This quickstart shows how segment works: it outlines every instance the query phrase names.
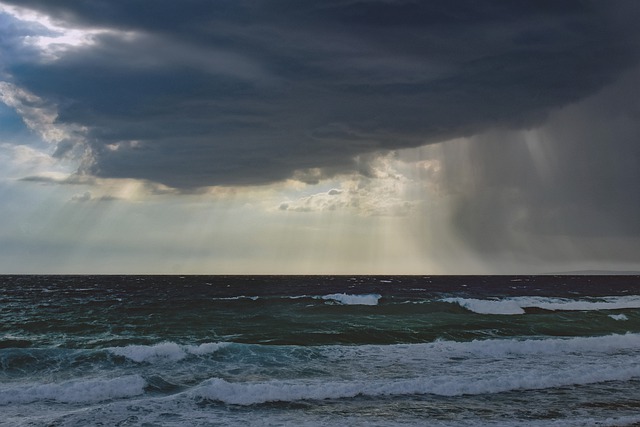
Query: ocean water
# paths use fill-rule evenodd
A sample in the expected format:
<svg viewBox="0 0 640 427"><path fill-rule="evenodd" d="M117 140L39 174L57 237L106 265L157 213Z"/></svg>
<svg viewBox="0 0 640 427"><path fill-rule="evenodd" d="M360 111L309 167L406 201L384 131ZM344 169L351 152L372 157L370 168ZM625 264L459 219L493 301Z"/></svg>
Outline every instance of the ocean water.
<svg viewBox="0 0 640 427"><path fill-rule="evenodd" d="M640 276L220 276L0 276L0 426L227 426L234 425L357 426L617 426L640 425Z"/></svg>

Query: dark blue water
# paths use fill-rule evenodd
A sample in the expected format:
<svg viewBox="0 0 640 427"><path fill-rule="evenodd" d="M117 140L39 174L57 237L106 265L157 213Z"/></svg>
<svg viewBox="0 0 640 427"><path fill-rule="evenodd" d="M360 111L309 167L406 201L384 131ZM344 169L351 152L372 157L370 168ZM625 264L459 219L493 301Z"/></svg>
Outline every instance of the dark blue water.
<svg viewBox="0 0 640 427"><path fill-rule="evenodd" d="M138 425L542 425L633 425L640 421L640 276L373 276L0 276L0 424L33 426Z"/></svg>

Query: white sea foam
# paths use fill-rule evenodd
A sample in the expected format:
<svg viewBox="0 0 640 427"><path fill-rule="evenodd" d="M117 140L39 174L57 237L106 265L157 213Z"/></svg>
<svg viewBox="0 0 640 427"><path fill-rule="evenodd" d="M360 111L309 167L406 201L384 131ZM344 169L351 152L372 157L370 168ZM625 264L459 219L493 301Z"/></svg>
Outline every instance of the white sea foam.
<svg viewBox="0 0 640 427"><path fill-rule="evenodd" d="M261 299L265 299L269 298L274 299L286 299L290 300L305 299L316 299L331 300L346 305L377 305L378 301L382 296L378 294L372 294L356 295L340 293L321 296L313 295L302 295L269 297L263 296L244 296L246 295L231 297L223 297L213 298L213 300L222 301L229 300L227 301L236 300L251 300L255 301Z"/></svg>
<svg viewBox="0 0 640 427"><path fill-rule="evenodd" d="M586 337L535 339L494 339L465 342L447 341L413 344L348 346L344 345L324 346L313 350L318 356L310 358L306 352L301 363L320 361L327 376L323 378L305 378L254 382L255 375L231 379L211 378L192 391L196 396L231 404L248 405L274 401L314 400L347 398L360 395L374 397L397 395L430 394L449 396L498 393L512 390L539 389L640 378L640 366L634 362L640 348L640 334L619 334L597 337ZM285 351L296 346L282 346L280 351Z"/></svg>
<svg viewBox="0 0 640 427"><path fill-rule="evenodd" d="M330 300L338 302L345 305L377 305L381 295L375 294L354 295L342 293L338 293L334 294L326 295L319 297L324 300Z"/></svg>
<svg viewBox="0 0 640 427"><path fill-rule="evenodd" d="M445 298L440 301L457 304L471 311L482 314L516 315L525 313L525 308L537 308L554 311L587 311L606 310L635 309L640 308L640 296L632 295L634 296L611 296L599 298L579 299L536 297L531 296L525 297L511 297L492 300L465 298Z"/></svg>
<svg viewBox="0 0 640 427"><path fill-rule="evenodd" d="M525 313L524 309L516 302L508 299L500 300L486 300L462 298L446 298L441 301L457 304L473 312L480 314L516 315Z"/></svg>
<svg viewBox="0 0 640 427"><path fill-rule="evenodd" d="M365 396L372 397L429 394L448 396L491 394L517 390L529 390L597 383L609 381L624 381L640 377L640 366L615 366L601 365L599 369L577 366L565 369L549 369L494 373L488 376L486 372L475 375L469 372L466 376L441 374L433 376L391 380L351 381L327 381L311 380L250 382L234 383L218 378L213 378L202 383L194 392L195 396L229 404L248 405L279 401L315 400L349 398L357 396Z"/></svg>
<svg viewBox="0 0 640 427"><path fill-rule="evenodd" d="M363 378L392 381L402 378L421 377L438 378L443 372L463 383L470 381L488 381L501 376L532 376L545 375L549 372L569 370L576 366L598 371L609 366L634 366L640 347L640 334L619 334L599 337L552 338L548 339L499 339L477 340L468 342L440 341L429 343L350 346L327 346L317 350L324 367L330 369L332 378L347 378L355 380Z"/></svg>
<svg viewBox="0 0 640 427"><path fill-rule="evenodd" d="M511 369L526 363L537 364L547 360L551 360L569 364L574 358L576 363L585 363L592 358L596 363L600 360L609 360L613 357L632 357L640 351L640 334L629 333L594 337L555 338L541 339L498 339L476 340L468 342L446 341L438 341L427 343L384 345L338 346L328 346L318 349L326 363L334 369L344 366L352 374L359 372L365 374L373 370L380 375L403 375L403 372L423 372L427 370L437 370L446 366L448 370L483 369L486 362L501 363L503 367ZM385 370L378 370L379 366L384 366Z"/></svg>
<svg viewBox="0 0 640 427"><path fill-rule="evenodd" d="M560 355L573 354L582 355L598 353L607 353L611 354L629 351L640 351L640 334L630 334L617 334L595 337L552 338L542 339L528 339L524 340L514 339L499 339L477 340L468 342L446 341L438 341L426 345L431 345L434 351L448 353L468 353L474 356L501 358L511 355L531 356L546 355Z"/></svg>
<svg viewBox="0 0 640 427"><path fill-rule="evenodd" d="M628 320L628 317L624 314L619 314L613 315L614 314L607 316L611 318L614 320L620 321L624 321Z"/></svg>
<svg viewBox="0 0 640 427"><path fill-rule="evenodd" d="M110 379L90 379L70 381L61 383L20 385L0 389L0 406L15 403L29 403L39 401L52 401L64 403L82 403L99 402L107 400L136 396L144 393L145 381L140 375L131 375Z"/></svg>
<svg viewBox="0 0 640 427"><path fill-rule="evenodd" d="M165 342L153 345L133 345L122 347L114 347L106 349L114 354L125 357L135 362L180 361L190 354L195 355L201 355L213 353L229 344L227 343L205 343L197 346L193 345L181 345L171 342Z"/></svg>
<svg viewBox="0 0 640 427"><path fill-rule="evenodd" d="M199 355L209 354L214 353L223 348L229 345L231 343L223 342L219 342L217 343L205 343L198 345L186 345L183 347L188 354Z"/></svg>

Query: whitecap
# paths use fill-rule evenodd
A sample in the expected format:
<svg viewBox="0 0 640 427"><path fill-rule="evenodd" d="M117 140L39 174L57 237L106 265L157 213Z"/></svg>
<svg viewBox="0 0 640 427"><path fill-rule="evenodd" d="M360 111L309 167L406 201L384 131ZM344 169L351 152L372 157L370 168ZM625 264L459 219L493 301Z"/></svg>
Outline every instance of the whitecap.
<svg viewBox="0 0 640 427"><path fill-rule="evenodd" d="M465 377L444 374L432 376L390 380L347 381L297 380L286 381L276 380L261 382L229 382L220 378L212 378L201 384L193 393L195 397L237 405L251 405L269 402L288 402L304 400L318 400L351 398L357 396L375 397L430 394L444 396L491 394L517 390L530 390L598 383L610 381L624 381L640 377L640 366L610 366L604 365L595 370L589 366L575 366L565 369L548 369L544 370L530 369L526 371L503 372L498 375L470 374Z"/></svg>
<svg viewBox="0 0 640 427"><path fill-rule="evenodd" d="M145 362L176 361L182 360L190 354L197 355L202 355L216 352L221 348L225 347L229 343L206 343L198 345L181 345L171 342L164 342L153 345L131 345L123 347L117 347L107 348L107 350L116 355L124 357L138 363Z"/></svg>
<svg viewBox="0 0 640 427"><path fill-rule="evenodd" d="M628 320L628 317L624 314L614 314L607 316L614 320L620 321L624 321Z"/></svg>
<svg viewBox="0 0 640 427"><path fill-rule="evenodd" d="M475 313L482 314L516 315L525 313L525 308L537 308L552 311L587 311L633 309L640 308L640 296L633 295L631 296L608 296L600 298L591 298L575 299L540 297L529 296L521 297L511 297L499 299L446 298L440 301L457 304Z"/></svg>
<svg viewBox="0 0 640 427"><path fill-rule="evenodd" d="M592 337L584 337L533 339L492 339L474 340L465 342L444 340L427 343L380 345L340 346L326 346L319 349L325 357L333 363L347 361L351 366L360 365L367 371L371 364L379 366L404 366L408 368L420 370L424 366L435 365L454 360L478 361L483 359L500 360L510 359L514 356L535 359L541 356L566 359L566 355L593 356L598 360L606 355L627 353L634 354L640 350L640 334L626 333Z"/></svg>
<svg viewBox="0 0 640 427"><path fill-rule="evenodd" d="M503 300L487 300L463 298L444 298L443 302L455 303L468 310L480 314L516 315L525 313L524 309L520 306L517 302L505 299Z"/></svg>
<svg viewBox="0 0 640 427"><path fill-rule="evenodd" d="M326 295L320 297L321 299L335 301L342 304L347 305L377 305L381 295L375 294L354 295L342 293L338 293L334 294Z"/></svg>
<svg viewBox="0 0 640 427"><path fill-rule="evenodd" d="M321 361L328 376L266 381L253 381L256 377L215 377L202 383L190 391L196 397L232 404L250 405L276 401L339 399L359 396L376 397L398 395L429 394L445 396L456 396L468 394L490 394L516 390L542 389L640 378L640 366L634 363L640 347L640 333L590 337L515 339L492 339L463 342L442 340L429 343L383 345L343 345L321 346L312 350L318 356L310 359ZM296 346L274 346L273 351L292 352Z"/></svg>
<svg viewBox="0 0 640 427"><path fill-rule="evenodd" d="M64 403L82 403L97 402L140 395L144 393L145 381L139 374L109 379L91 379L77 380L59 383L19 385L3 388L0 392L0 405L15 403L29 403L39 401L54 401Z"/></svg>

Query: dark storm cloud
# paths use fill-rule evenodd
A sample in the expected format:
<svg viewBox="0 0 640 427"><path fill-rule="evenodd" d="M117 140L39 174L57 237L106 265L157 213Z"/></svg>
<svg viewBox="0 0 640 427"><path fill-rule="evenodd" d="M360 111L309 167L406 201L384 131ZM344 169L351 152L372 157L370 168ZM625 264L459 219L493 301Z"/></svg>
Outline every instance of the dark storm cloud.
<svg viewBox="0 0 640 427"><path fill-rule="evenodd" d="M473 138L462 152L450 152L444 156L442 184L456 201L452 223L459 235L480 253L490 257L498 253L529 253L549 261L574 257L581 260L607 260L621 262L637 262L640 251L640 102L640 68L624 73L620 80L581 102L554 113L542 127L532 132L492 132Z"/></svg>
<svg viewBox="0 0 640 427"><path fill-rule="evenodd" d="M382 150L413 147L496 127L517 128L539 123L553 110L593 94L638 60L637 1L598 2L594 1L373 1L339 0L316 2L285 0L259 1L102 1L4 0L19 6L33 8L69 25L122 31L96 36L97 44L70 52L53 62L10 60L3 66L15 83L58 104L60 122L87 126L92 156L84 171L100 177L140 178L187 190L207 185L245 185L269 183L294 176L310 182L335 173L357 170L356 156ZM300 171L317 168L307 175Z"/></svg>

